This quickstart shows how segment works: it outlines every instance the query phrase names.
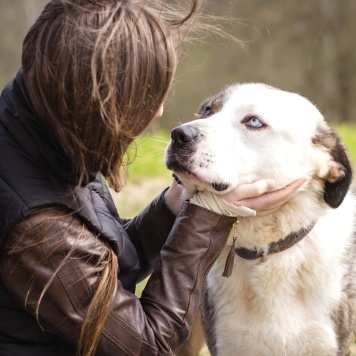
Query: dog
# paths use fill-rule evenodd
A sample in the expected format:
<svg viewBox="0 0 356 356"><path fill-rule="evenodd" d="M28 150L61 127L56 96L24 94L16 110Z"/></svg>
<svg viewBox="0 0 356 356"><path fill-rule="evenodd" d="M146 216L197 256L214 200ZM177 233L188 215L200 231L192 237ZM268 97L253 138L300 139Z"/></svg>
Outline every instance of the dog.
<svg viewBox="0 0 356 356"><path fill-rule="evenodd" d="M173 129L165 154L165 165L172 170L183 187L188 198L196 192L206 190L220 195L241 185L268 178L275 181L277 189L284 187L300 177L310 177L279 210L271 214L239 218L237 228L232 230L226 247L209 272L204 287L201 303L202 323L210 354L220 356L240 355L245 356L281 356L285 355L322 356L346 355L356 324L356 281L355 198L352 182L352 167L347 150L338 135L329 126L316 106L303 96L259 83L240 83L227 87L201 104L196 119ZM231 277L222 277L229 251L235 252ZM237 237L235 247L232 238Z"/></svg>

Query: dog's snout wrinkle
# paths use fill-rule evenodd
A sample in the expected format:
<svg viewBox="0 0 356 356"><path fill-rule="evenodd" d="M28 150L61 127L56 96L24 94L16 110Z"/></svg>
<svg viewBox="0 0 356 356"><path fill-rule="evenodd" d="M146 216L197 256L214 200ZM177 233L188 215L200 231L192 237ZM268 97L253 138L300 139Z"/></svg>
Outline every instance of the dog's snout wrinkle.
<svg viewBox="0 0 356 356"><path fill-rule="evenodd" d="M176 147L179 148L183 148L183 147L196 141L198 136L198 129L192 126L188 125L184 126L180 126L173 129L171 133L172 144Z"/></svg>

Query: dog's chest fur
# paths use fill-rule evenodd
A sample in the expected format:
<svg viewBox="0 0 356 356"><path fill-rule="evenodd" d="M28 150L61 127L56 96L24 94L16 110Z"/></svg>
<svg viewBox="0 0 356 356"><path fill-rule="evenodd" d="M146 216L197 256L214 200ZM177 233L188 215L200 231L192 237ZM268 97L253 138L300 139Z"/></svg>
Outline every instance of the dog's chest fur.
<svg viewBox="0 0 356 356"><path fill-rule="evenodd" d="M209 316L205 315L207 338L214 355L269 355L337 355L340 345L335 331L339 328L338 319L335 315L340 304L344 302L344 291L349 281L345 277L350 271L350 263L348 258L356 259L351 253L354 249L353 225L348 222L354 221L354 199L350 194L337 210L329 210L327 214L319 219L312 232L304 239L288 250L258 260L248 261L236 256L233 273L229 278L221 277L229 247L228 245L208 275L205 295L209 297L203 301L204 309L210 310Z"/></svg>

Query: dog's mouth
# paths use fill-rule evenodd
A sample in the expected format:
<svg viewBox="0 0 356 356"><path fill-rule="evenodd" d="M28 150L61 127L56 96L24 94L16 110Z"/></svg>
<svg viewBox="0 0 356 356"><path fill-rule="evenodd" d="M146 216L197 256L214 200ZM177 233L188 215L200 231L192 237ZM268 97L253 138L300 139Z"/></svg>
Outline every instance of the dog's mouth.
<svg viewBox="0 0 356 356"><path fill-rule="evenodd" d="M215 192L224 192L231 186L224 182L205 179L202 175L198 174L194 168L193 162L188 159L187 161L183 162L174 155L170 154L169 153L166 163L167 168L174 172L172 175L178 184L188 187L192 185L198 187L198 190L205 189L209 189L209 185Z"/></svg>
<svg viewBox="0 0 356 356"><path fill-rule="evenodd" d="M224 191L228 189L229 185L225 183L212 183L212 187L217 191L220 192Z"/></svg>
<svg viewBox="0 0 356 356"><path fill-rule="evenodd" d="M205 181L199 177L194 174L190 172L184 171L186 172L180 172L182 173L191 177L192 177L197 180L206 184L211 184L212 188L216 191L218 192L222 192L228 189L229 187L229 185L225 183L220 183L214 182L212 183ZM181 180L176 173L173 173L172 175L176 182L179 184L184 186L184 185Z"/></svg>

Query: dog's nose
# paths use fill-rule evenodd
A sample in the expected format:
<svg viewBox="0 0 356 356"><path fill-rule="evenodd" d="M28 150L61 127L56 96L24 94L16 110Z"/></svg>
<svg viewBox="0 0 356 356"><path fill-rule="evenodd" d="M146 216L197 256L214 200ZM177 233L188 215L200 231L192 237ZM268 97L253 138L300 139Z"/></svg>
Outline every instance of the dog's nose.
<svg viewBox="0 0 356 356"><path fill-rule="evenodd" d="M171 133L172 144L176 147L178 148L182 148L186 145L191 143L196 140L196 139L198 135L198 130L190 125L182 125L184 126L179 126L173 129Z"/></svg>

